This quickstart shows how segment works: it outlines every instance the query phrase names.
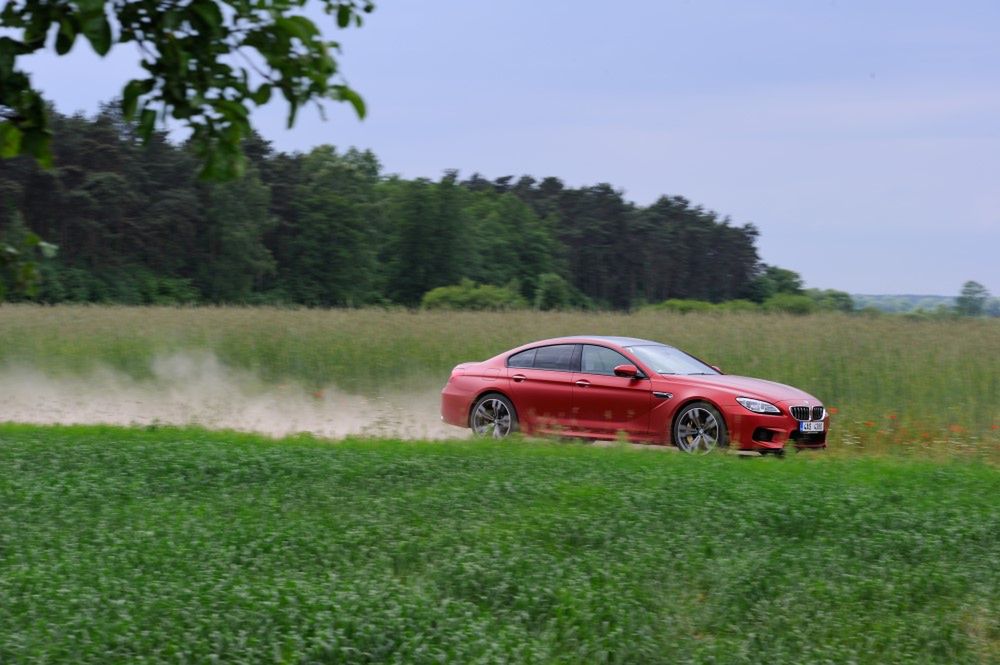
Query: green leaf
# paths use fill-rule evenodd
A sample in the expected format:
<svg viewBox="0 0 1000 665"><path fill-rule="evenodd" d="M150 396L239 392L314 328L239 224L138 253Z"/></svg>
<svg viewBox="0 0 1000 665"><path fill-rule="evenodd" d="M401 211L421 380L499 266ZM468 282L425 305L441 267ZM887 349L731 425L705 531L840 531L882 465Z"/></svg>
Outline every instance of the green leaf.
<svg viewBox="0 0 1000 665"><path fill-rule="evenodd" d="M76 3L80 9L81 13L92 14L103 11L104 4L104 0L77 0Z"/></svg>
<svg viewBox="0 0 1000 665"><path fill-rule="evenodd" d="M218 99L211 102L214 107L224 116L232 122L238 122L245 121L248 116L248 110L241 103L226 99Z"/></svg>
<svg viewBox="0 0 1000 665"><path fill-rule="evenodd" d="M217 4L208 0L201 0L193 3L190 7L207 26L213 34L220 34L223 22L223 18Z"/></svg>
<svg viewBox="0 0 1000 665"><path fill-rule="evenodd" d="M162 15L161 19L163 28L169 31L173 31L178 28L182 20L182 16L180 12L176 10L167 10Z"/></svg>
<svg viewBox="0 0 1000 665"><path fill-rule="evenodd" d="M351 104L359 118L363 119L366 115L366 106L364 101L358 93L347 86L339 85L334 87L334 98L341 101L345 101Z"/></svg>
<svg viewBox="0 0 1000 665"><path fill-rule="evenodd" d="M270 84L263 84L249 97L259 106L267 104L271 96L272 88Z"/></svg>
<svg viewBox="0 0 1000 665"><path fill-rule="evenodd" d="M302 16L279 17L275 21L275 27L279 30L283 31L303 42L307 42L320 34L319 30L315 24L307 18Z"/></svg>
<svg viewBox="0 0 1000 665"><path fill-rule="evenodd" d="M77 32L72 20L68 17L64 17L60 19L59 28L56 38L55 48L58 55L64 55L70 51L74 43Z"/></svg>
<svg viewBox="0 0 1000 665"><path fill-rule="evenodd" d="M156 118L156 114L155 110L146 107L141 113L137 130L138 134L144 142L148 142L155 126Z"/></svg>
<svg viewBox="0 0 1000 665"><path fill-rule="evenodd" d="M43 13L39 12L34 14L24 27L23 39L26 44L33 45L43 45L47 34L55 16L54 12Z"/></svg>
<svg viewBox="0 0 1000 665"><path fill-rule="evenodd" d="M149 79L144 80L134 79L128 82L124 88L121 104L122 113L126 120L130 120L134 117L137 107L137 103L139 98L142 94L150 92L153 87L153 81Z"/></svg>
<svg viewBox="0 0 1000 665"><path fill-rule="evenodd" d="M337 14L337 20L339 28L345 28L349 25L352 13L350 5L340 5Z"/></svg>
<svg viewBox="0 0 1000 665"><path fill-rule="evenodd" d="M204 164L199 175L200 179L209 181L216 180L221 180L219 160L217 153L213 150L209 149L207 153L204 157Z"/></svg>
<svg viewBox="0 0 1000 665"><path fill-rule="evenodd" d="M12 73L15 60L17 56L21 51L23 44L5 36L0 38L0 77L5 78Z"/></svg>
<svg viewBox="0 0 1000 665"><path fill-rule="evenodd" d="M111 28L106 16L102 11L101 13L95 15L89 16L82 21L82 30L84 34L88 39L95 52L103 56L111 49L112 37Z"/></svg>
<svg viewBox="0 0 1000 665"><path fill-rule="evenodd" d="M19 129L9 122L0 123L0 158L11 158L16 156L20 153L22 133Z"/></svg>
<svg viewBox="0 0 1000 665"><path fill-rule="evenodd" d="M235 179L243 176L245 172L246 161L238 143L234 145L228 143L226 139L222 139L218 145L207 148L205 165L200 174L201 179L211 181L225 181Z"/></svg>
<svg viewBox="0 0 1000 665"><path fill-rule="evenodd" d="M52 167L53 161L51 150L51 134L48 130L32 127L22 131L20 154L33 155L40 166L47 169Z"/></svg>
<svg viewBox="0 0 1000 665"><path fill-rule="evenodd" d="M227 171L226 175L227 179L237 179L241 178L245 175L246 167L246 159L241 150L237 150L236 152L227 156Z"/></svg>
<svg viewBox="0 0 1000 665"><path fill-rule="evenodd" d="M19 286L29 295L35 295L37 289L38 273L37 267L33 261L26 261L17 266L16 274L17 274L16 280Z"/></svg>

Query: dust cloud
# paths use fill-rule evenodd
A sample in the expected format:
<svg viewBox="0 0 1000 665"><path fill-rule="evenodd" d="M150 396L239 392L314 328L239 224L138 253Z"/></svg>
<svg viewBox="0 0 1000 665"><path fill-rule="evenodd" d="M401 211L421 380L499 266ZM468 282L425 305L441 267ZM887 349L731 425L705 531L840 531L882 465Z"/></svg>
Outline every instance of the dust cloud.
<svg viewBox="0 0 1000 665"><path fill-rule="evenodd" d="M180 353L156 358L151 364L151 378L138 380L108 368L97 369L83 376L49 374L30 367L8 366L0 370L0 421L40 424L189 425L259 433L277 437L306 432L325 438L342 438L350 435L415 439L462 438L469 432L440 422L438 389L366 397L350 394L331 386L314 392L297 383L267 384L251 373L227 367L212 354Z"/></svg>

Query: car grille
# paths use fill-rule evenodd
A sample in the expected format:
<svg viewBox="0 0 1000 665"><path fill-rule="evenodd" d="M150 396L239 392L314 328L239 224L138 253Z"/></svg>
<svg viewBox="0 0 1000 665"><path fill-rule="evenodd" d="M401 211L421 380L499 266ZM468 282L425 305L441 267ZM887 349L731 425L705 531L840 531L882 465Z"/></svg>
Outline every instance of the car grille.
<svg viewBox="0 0 1000 665"><path fill-rule="evenodd" d="M812 407L804 406L792 406L790 409L791 415L796 419L801 421L816 420L822 420L824 415L824 410L823 406L816 406Z"/></svg>

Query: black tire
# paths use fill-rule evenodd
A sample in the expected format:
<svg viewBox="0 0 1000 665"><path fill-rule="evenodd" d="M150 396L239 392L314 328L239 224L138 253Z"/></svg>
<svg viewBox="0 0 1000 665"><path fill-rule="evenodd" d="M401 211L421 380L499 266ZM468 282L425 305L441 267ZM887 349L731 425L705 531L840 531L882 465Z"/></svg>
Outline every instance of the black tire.
<svg viewBox="0 0 1000 665"><path fill-rule="evenodd" d="M707 402L693 402L683 407L674 418L671 435L673 444L683 452L704 454L729 446L728 430L724 419L717 409Z"/></svg>
<svg viewBox="0 0 1000 665"><path fill-rule="evenodd" d="M498 393L489 393L479 398L471 410L469 418L469 426L475 436L490 437L500 439L518 431L518 420L515 408L508 398Z"/></svg>

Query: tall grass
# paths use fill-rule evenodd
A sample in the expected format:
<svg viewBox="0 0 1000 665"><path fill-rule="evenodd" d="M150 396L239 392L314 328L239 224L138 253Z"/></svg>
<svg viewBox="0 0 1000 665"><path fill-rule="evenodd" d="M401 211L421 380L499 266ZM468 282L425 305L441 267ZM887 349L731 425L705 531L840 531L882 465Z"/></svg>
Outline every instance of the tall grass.
<svg viewBox="0 0 1000 665"><path fill-rule="evenodd" d="M393 310L296 310L269 308L169 308L4 306L0 308L0 364L24 364L56 373L82 373L105 365L139 378L148 375L152 358L160 354L193 350L211 351L225 364L255 372L267 381L298 381L317 386L333 383L347 390L370 393L393 389L437 388L444 382L451 367L461 361L483 359L526 341L567 334L609 334L638 336L672 343L731 373L761 377L798 386L822 399L835 412L833 442L848 448L881 445L968 447L995 451L1000 445L1000 320L917 321L896 317L865 317L829 313L806 316L769 315L751 312L678 314L669 312L613 313L544 313L525 311L498 313L416 312Z"/></svg>

